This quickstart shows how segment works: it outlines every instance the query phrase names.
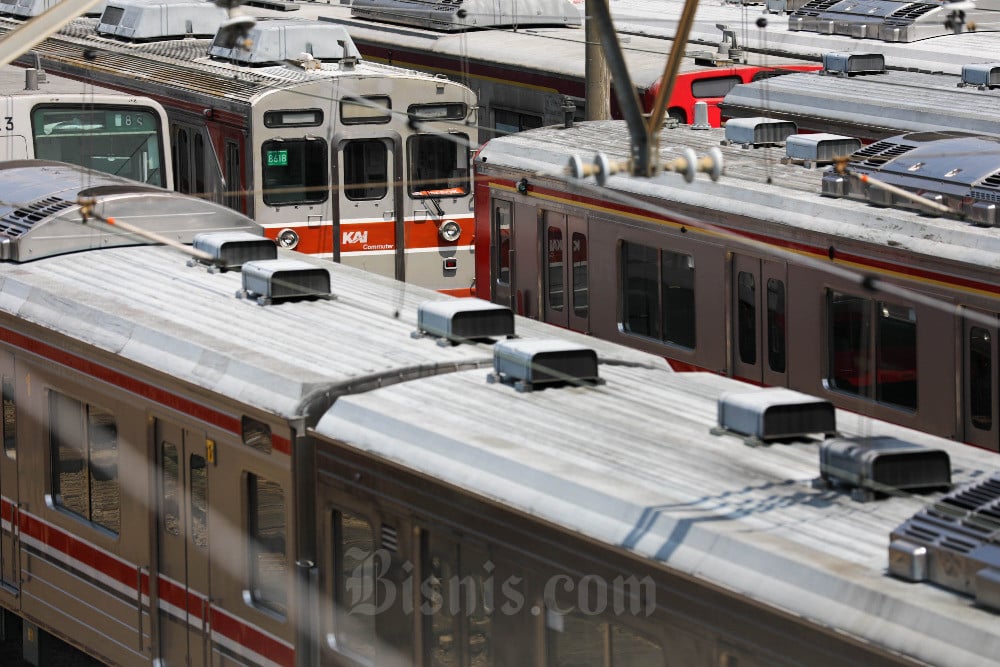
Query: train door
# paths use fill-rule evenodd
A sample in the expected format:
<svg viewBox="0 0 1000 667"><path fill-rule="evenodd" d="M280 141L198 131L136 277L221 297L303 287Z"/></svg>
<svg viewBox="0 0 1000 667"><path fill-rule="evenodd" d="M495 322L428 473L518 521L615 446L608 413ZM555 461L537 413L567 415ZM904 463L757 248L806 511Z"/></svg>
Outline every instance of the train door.
<svg viewBox="0 0 1000 667"><path fill-rule="evenodd" d="M17 528L18 488L16 434L17 417L15 397L15 364L14 355L8 352L0 352L0 382L2 393L3 418L2 423L2 452L0 452L0 514L4 523L0 532L0 591L16 593L19 586L19 568L17 554Z"/></svg>
<svg viewBox="0 0 1000 667"><path fill-rule="evenodd" d="M351 138L341 141L334 156L337 184L335 191L339 193L338 209L334 216L334 260L405 281L405 244L402 203L402 166L399 159L400 150L397 142L383 135L366 137L353 134Z"/></svg>
<svg viewBox="0 0 1000 667"><path fill-rule="evenodd" d="M736 377L767 385L787 386L786 266L782 263L741 255L734 255L732 264L731 321L732 374Z"/></svg>
<svg viewBox="0 0 1000 667"><path fill-rule="evenodd" d="M515 282L513 259L515 255L513 243L512 202L495 199L491 201L491 227L490 278L492 284L491 297L493 302L515 309L512 286Z"/></svg>
<svg viewBox="0 0 1000 667"><path fill-rule="evenodd" d="M552 211L542 211L542 297L542 319L546 322L578 331L589 332L589 289L588 258L589 254L586 221L582 218Z"/></svg>
<svg viewBox="0 0 1000 667"><path fill-rule="evenodd" d="M962 407L964 427L964 441L996 451L1000 448L1000 406L998 380L1000 369L998 362L998 331L997 316L976 311L970 311L980 316L975 318L965 317L963 328L963 352Z"/></svg>
<svg viewBox="0 0 1000 667"><path fill-rule="evenodd" d="M210 638L208 532L208 488L206 444L205 436L159 418L154 426L157 455L158 494L157 533L159 575L157 581L158 600L154 603L159 617L159 654L163 664L198 667L209 664Z"/></svg>

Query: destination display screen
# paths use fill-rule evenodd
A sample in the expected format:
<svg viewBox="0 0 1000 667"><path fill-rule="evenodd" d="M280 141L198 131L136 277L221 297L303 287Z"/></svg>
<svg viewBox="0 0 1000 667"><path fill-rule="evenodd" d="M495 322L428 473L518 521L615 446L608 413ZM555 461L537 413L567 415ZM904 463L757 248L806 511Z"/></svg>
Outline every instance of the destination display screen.
<svg viewBox="0 0 1000 667"><path fill-rule="evenodd" d="M266 150L266 162L267 166L288 166L288 150Z"/></svg>
<svg viewBox="0 0 1000 667"><path fill-rule="evenodd" d="M83 133L92 134L113 134L148 133L157 131L157 123L153 114L145 110L109 108L103 109L55 108L35 109L32 119L35 136L77 134Z"/></svg>

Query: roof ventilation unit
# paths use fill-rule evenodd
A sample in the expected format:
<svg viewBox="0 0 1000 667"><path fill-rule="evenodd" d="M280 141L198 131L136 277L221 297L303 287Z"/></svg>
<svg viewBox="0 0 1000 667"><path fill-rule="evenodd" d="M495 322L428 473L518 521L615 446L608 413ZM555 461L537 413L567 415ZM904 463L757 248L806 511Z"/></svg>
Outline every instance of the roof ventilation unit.
<svg viewBox="0 0 1000 667"><path fill-rule="evenodd" d="M465 0L461 2L414 0L354 0L351 4L351 16L360 18L371 19L381 22L413 26L445 32L513 26L522 27L547 25L562 26L576 26L582 23L580 12L575 3L568 0Z"/></svg>
<svg viewBox="0 0 1000 667"><path fill-rule="evenodd" d="M36 17L58 4L61 0L0 0L0 15L7 15L24 18ZM104 7L104 2L99 2L82 13L87 16L95 16L100 15Z"/></svg>
<svg viewBox="0 0 1000 667"><path fill-rule="evenodd" d="M210 272L216 269L223 271L237 269L247 262L261 260L272 260L277 258L277 246L273 240L249 232L233 231L231 232L217 232L196 234L193 240L193 248L211 256L209 260L197 259L204 264L210 264Z"/></svg>
<svg viewBox="0 0 1000 667"><path fill-rule="evenodd" d="M599 378L597 354L593 349L559 340L519 340L499 341L494 347L494 373L488 376L488 382L501 382L513 385L517 391L530 391L539 385L586 384L598 384L604 382Z"/></svg>
<svg viewBox="0 0 1000 667"><path fill-rule="evenodd" d="M243 289L235 294L239 298L256 298L259 305L267 305L277 300L330 296L330 275L327 269L301 260L285 259L244 262L242 269Z"/></svg>
<svg viewBox="0 0 1000 667"><path fill-rule="evenodd" d="M854 499L863 502L893 494L898 491L923 491L949 488L951 483L950 459L946 451L926 448L890 437L870 437L857 439L839 438L824 441L820 448L820 469L822 479L828 483L849 488Z"/></svg>
<svg viewBox="0 0 1000 667"><path fill-rule="evenodd" d="M427 335L439 338L439 342L444 344L449 342L453 344L492 337L512 337L514 333L514 320L513 313L508 307L475 298L470 297L457 299L423 302L418 308L417 336Z"/></svg>
<svg viewBox="0 0 1000 667"><path fill-rule="evenodd" d="M927 581L954 591L974 596L976 604L1000 612L1000 475L995 474L987 479L954 491L926 507L891 532L888 550L889 572L893 575L909 581Z"/></svg>
<svg viewBox="0 0 1000 667"><path fill-rule="evenodd" d="M961 82L957 85L960 87L976 87L982 90L1000 87L1000 63L979 63L963 65L961 75Z"/></svg>
<svg viewBox="0 0 1000 667"><path fill-rule="evenodd" d="M246 39L233 41L232 36L220 30L209 50L210 57L228 60L243 65L267 65L299 60L303 53L308 53L312 59L323 61L336 61L351 57L361 60L361 55L345 27L328 22L307 20L258 18L253 26L247 29Z"/></svg>
<svg viewBox="0 0 1000 667"><path fill-rule="evenodd" d="M884 56L878 53L869 53L833 52L823 54L822 61L823 65L822 74L844 77L869 74L878 74L886 72Z"/></svg>
<svg viewBox="0 0 1000 667"><path fill-rule="evenodd" d="M131 40L146 40L167 38L210 37L214 35L223 21L229 16L225 8L203 0L109 0L96 27L97 34Z"/></svg>
<svg viewBox="0 0 1000 667"><path fill-rule="evenodd" d="M862 144L859 139L840 135L823 133L797 134L788 137L786 141L786 162L800 163L809 168L818 165L830 164L839 158L850 156L860 149Z"/></svg>
<svg viewBox="0 0 1000 667"><path fill-rule="evenodd" d="M833 405L828 401L784 388L770 388L749 392L726 392L718 399L718 423L720 432L732 432L748 436L748 444L763 441L803 437L813 434L833 434L836 430L836 419Z"/></svg>
<svg viewBox="0 0 1000 667"><path fill-rule="evenodd" d="M783 121L762 117L755 117L751 118L735 118L727 121L725 127L725 139L721 142L723 145L738 144L745 148L778 145L784 143L787 138L797 132L797 127L795 123L790 121Z"/></svg>

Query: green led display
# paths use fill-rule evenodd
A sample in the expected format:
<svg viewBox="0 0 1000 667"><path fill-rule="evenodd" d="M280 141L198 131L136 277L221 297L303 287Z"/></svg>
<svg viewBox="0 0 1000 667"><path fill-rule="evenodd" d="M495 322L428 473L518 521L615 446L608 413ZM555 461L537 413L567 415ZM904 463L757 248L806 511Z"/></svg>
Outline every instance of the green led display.
<svg viewBox="0 0 1000 667"><path fill-rule="evenodd" d="M268 150L266 153L266 160L267 166L288 166L288 150Z"/></svg>

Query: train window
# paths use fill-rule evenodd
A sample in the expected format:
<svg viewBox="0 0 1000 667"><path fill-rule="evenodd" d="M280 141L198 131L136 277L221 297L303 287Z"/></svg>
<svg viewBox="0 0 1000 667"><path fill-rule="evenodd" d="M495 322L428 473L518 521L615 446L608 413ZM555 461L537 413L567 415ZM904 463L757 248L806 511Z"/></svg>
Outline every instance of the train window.
<svg viewBox="0 0 1000 667"><path fill-rule="evenodd" d="M562 311L564 290L563 281L563 237L562 230L556 226L548 226L546 234L546 240L548 251L546 257L546 276L547 308L553 311Z"/></svg>
<svg viewBox="0 0 1000 667"><path fill-rule="evenodd" d="M418 120L463 120L468 113L467 105L463 103L437 103L435 104L411 105L408 109L408 114Z"/></svg>
<svg viewBox="0 0 1000 667"><path fill-rule="evenodd" d="M584 665L599 667L662 667L664 663L664 651L657 642L621 624L604 622L600 618L574 614L554 614L550 612L547 630L547 666L552 667L579 667Z"/></svg>
<svg viewBox="0 0 1000 667"><path fill-rule="evenodd" d="M164 442L162 447L161 466L163 520L164 530L170 535L179 536L181 524L180 515L180 494L179 457L176 444Z"/></svg>
<svg viewBox="0 0 1000 667"><path fill-rule="evenodd" d="M67 162L163 187L166 183L161 167L162 149L159 138L161 127L157 117L150 109L142 107L89 106L85 109L67 105L57 106L43 105L32 109L31 122L36 158Z"/></svg>
<svg viewBox="0 0 1000 667"><path fill-rule="evenodd" d="M622 243L620 257L622 276L622 323L626 332L656 338L665 342L691 348L695 348L695 304L694 285L695 265L693 256L676 252L657 249L632 243Z"/></svg>
<svg viewBox="0 0 1000 667"><path fill-rule="evenodd" d="M270 453L272 448L272 440L270 426L264 423L246 416L242 416L241 421L242 442L246 445L254 448L265 453Z"/></svg>
<svg viewBox="0 0 1000 667"><path fill-rule="evenodd" d="M353 201L364 200L376 200L385 197L388 191L388 150L385 143L381 139L350 140L344 144L342 149L344 168L343 194L346 198Z"/></svg>
<svg viewBox="0 0 1000 667"><path fill-rule="evenodd" d="M993 425L992 376L993 378L991 333L987 329L972 326L969 330L969 388L971 421L974 427L983 430L991 430Z"/></svg>
<svg viewBox="0 0 1000 667"><path fill-rule="evenodd" d="M573 232L571 242L572 258L573 304L574 314L581 317L587 317L589 306L588 248L586 235L578 232Z"/></svg>
<svg viewBox="0 0 1000 667"><path fill-rule="evenodd" d="M725 97L734 87L742 82L739 76L734 76L701 78L692 81L692 96L696 98L718 98Z"/></svg>
<svg viewBox="0 0 1000 667"><path fill-rule="evenodd" d="M275 206L291 204L305 204L323 202L328 196L327 143L319 139L290 139L266 141L261 148L261 159L264 191L263 198L265 204Z"/></svg>
<svg viewBox="0 0 1000 667"><path fill-rule="evenodd" d="M318 109L310 109L306 110L286 110L265 112L263 120L265 127L271 128L282 127L309 127L322 125L324 117L322 110Z"/></svg>
<svg viewBox="0 0 1000 667"><path fill-rule="evenodd" d="M737 326L738 351L741 362L748 364L756 364L756 291L754 274L746 272L739 272L737 279L738 291L737 297L738 301Z"/></svg>
<svg viewBox="0 0 1000 667"><path fill-rule="evenodd" d="M225 177L227 185L224 200L226 206L237 211L243 212L241 189L242 174L238 144L234 141L226 140L225 145Z"/></svg>
<svg viewBox="0 0 1000 667"><path fill-rule="evenodd" d="M200 549L208 549L208 528L207 524L208 516L207 475L206 459L202 456L197 454L192 454L189 459L189 475L191 491L189 513L190 521L189 532L192 542Z"/></svg>
<svg viewBox="0 0 1000 667"><path fill-rule="evenodd" d="M340 114L343 124L387 123L392 119L391 100L388 96L367 96L359 98L345 98L340 101Z"/></svg>
<svg viewBox="0 0 1000 667"><path fill-rule="evenodd" d="M421 587L421 610L424 614L425 651L425 663L438 667L490 667L493 663L492 628L493 601L491 588L487 581L494 567L485 550L466 543L459 544L433 534L424 533L424 569Z"/></svg>
<svg viewBox="0 0 1000 667"><path fill-rule="evenodd" d="M371 522L357 514L342 510L333 513L333 524L335 588L334 594L335 614L335 626L331 646L341 652L352 653L371 661L375 660L375 613L381 601L375 598L378 587L376 576L383 575L388 564L381 559L385 552L376 553L374 547L374 533Z"/></svg>
<svg viewBox="0 0 1000 667"><path fill-rule="evenodd" d="M188 136L187 130L183 128L177 128L174 137L174 144L173 151L175 162L175 181L177 191L184 193L191 193L191 182L190 177L191 161Z"/></svg>
<svg viewBox="0 0 1000 667"><path fill-rule="evenodd" d="M53 494L57 505L116 534L120 531L120 511L121 503L118 473L118 434L115 416L106 409L85 403L51 390L49 397L49 425L51 458L53 469Z"/></svg>
<svg viewBox="0 0 1000 667"><path fill-rule="evenodd" d="M895 305L831 291L828 308L831 336L829 381L834 388L907 409L916 409L917 385L916 346L916 314L913 308Z"/></svg>
<svg viewBox="0 0 1000 667"><path fill-rule="evenodd" d="M509 286L510 282L511 227L511 203L504 201L494 201L494 237L496 241L495 275L497 284Z"/></svg>
<svg viewBox="0 0 1000 667"><path fill-rule="evenodd" d="M203 194L207 192L205 176L205 144L203 135L200 132L195 134L193 143L194 153L193 163L195 188L194 193Z"/></svg>
<svg viewBox="0 0 1000 667"><path fill-rule="evenodd" d="M14 388L15 390L14 378L9 376L3 376L2 381L3 425L3 448L6 455L10 458L16 458L16 409Z"/></svg>
<svg viewBox="0 0 1000 667"><path fill-rule="evenodd" d="M543 121L541 116L494 108L493 112L494 120L494 128L499 133L513 133L541 127Z"/></svg>
<svg viewBox="0 0 1000 667"><path fill-rule="evenodd" d="M767 322L768 362L770 369L775 372L784 373L786 368L785 349L786 345L785 312L785 287L783 281L771 278L767 282Z"/></svg>
<svg viewBox="0 0 1000 667"><path fill-rule="evenodd" d="M411 179L410 188L410 196L417 198L422 197L463 196L469 192L468 136L463 134L450 133L448 134L421 134L409 138L407 146L408 160L408 170Z"/></svg>
<svg viewBox="0 0 1000 667"><path fill-rule="evenodd" d="M286 519L286 509L283 489L278 483L254 474L247 474L249 508L248 543L250 551L250 595L255 603L280 614L286 614L287 600Z"/></svg>

